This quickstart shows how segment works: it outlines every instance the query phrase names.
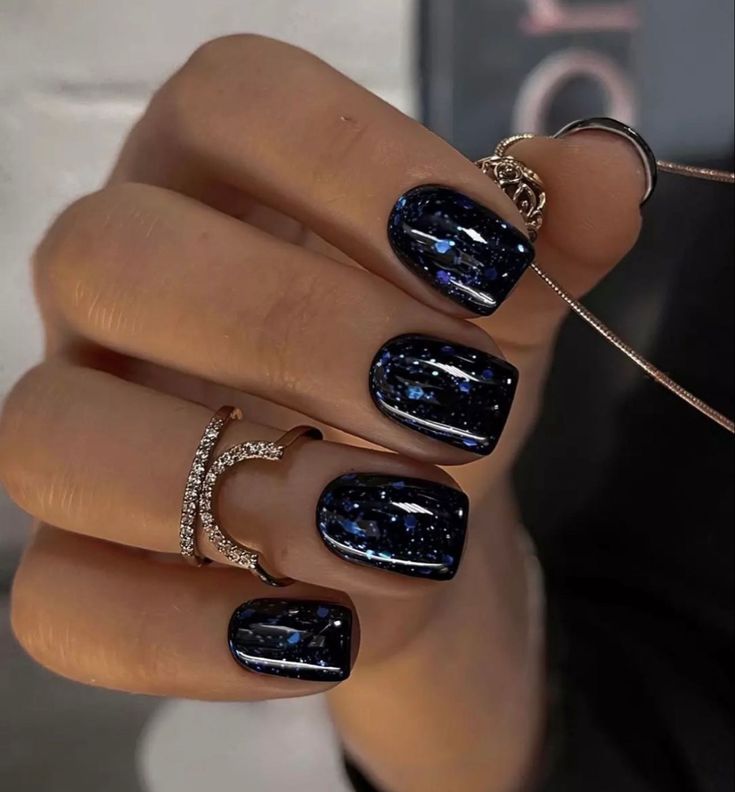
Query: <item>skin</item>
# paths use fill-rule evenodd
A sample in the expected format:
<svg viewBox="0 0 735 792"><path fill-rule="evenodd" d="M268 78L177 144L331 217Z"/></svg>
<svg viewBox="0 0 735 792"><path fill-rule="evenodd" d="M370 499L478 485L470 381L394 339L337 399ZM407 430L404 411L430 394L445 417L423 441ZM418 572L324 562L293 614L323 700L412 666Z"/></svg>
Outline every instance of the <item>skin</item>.
<svg viewBox="0 0 735 792"><path fill-rule="evenodd" d="M472 791L511 792L532 779L544 720L542 612L538 571L520 525L508 474L536 416L563 304L529 272L494 317L477 321L411 274L389 249L385 222L398 195L419 184L442 183L464 192L522 228L511 201L451 146L306 52L267 39L238 35L206 43L159 91L128 139L106 186L63 211L37 249L33 273L47 337L46 359L15 386L0 418L0 476L10 496L38 522L14 583L12 621L16 636L32 657L52 670L81 682L140 693L217 700L255 700L324 692L328 685L246 673L232 661L222 636L231 613L242 601L273 592L245 571L220 565L195 570L177 557L180 497L194 448L213 409L225 403L241 406L247 418L228 429L227 442L278 438L284 429L307 420L325 430L328 443L301 442L278 465L252 464L236 467L219 494L219 513L235 538L261 551L275 573L299 579L286 597L326 597L352 606L356 616L356 662L350 680L328 692L335 721L345 745L377 782L393 792ZM313 525L314 508L324 485L348 469L402 474L459 484L472 498L471 525L462 568L449 583L417 580L346 563L324 548ZM482 460L401 427L377 412L365 384L373 354L386 340L405 332L419 332L461 342L507 358L520 369L520 386L508 425L496 452ZM538 259L569 291L582 296L629 250L638 235L643 176L639 160L623 140L603 133L584 133L565 141L537 139L517 144L512 153L544 176L548 197L546 222L537 246Z"/></svg>

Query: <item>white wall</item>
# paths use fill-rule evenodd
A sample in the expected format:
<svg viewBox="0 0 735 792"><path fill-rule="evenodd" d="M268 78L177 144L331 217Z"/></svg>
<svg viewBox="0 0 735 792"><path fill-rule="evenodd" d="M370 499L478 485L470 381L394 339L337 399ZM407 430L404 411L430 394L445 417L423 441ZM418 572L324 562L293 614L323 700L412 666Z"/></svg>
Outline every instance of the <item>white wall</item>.
<svg viewBox="0 0 735 792"><path fill-rule="evenodd" d="M409 112L414 99L412 22L413 0L174 0L0 0L0 252L0 399L13 381L40 353L40 334L28 287L28 256L51 217L70 199L97 186L108 169L126 129L142 109L152 90L172 72L200 42L219 35L242 31L258 32L291 41L314 51L363 84Z"/></svg>
<svg viewBox="0 0 735 792"><path fill-rule="evenodd" d="M0 400L17 377L41 355L41 334L30 291L28 261L34 245L53 216L72 198L95 188L105 176L124 135L154 89L199 43L221 34L244 31L265 33L309 48L408 113L414 108L413 58L413 0L127 0L0 0L0 345ZM344 788L337 775L337 756L318 700L236 707L174 702L162 705L141 740L139 764L142 784L152 792L200 792L204 788L274 792L297 787L307 792L337 792ZM22 541L26 520L0 493L0 552L10 552Z"/></svg>
<svg viewBox="0 0 735 792"><path fill-rule="evenodd" d="M311 50L408 113L414 109L414 0L125 0L0 0L0 401L20 374L40 358L42 338L30 288L28 261L33 248L54 215L73 198L98 187L108 171L127 129L142 111L150 94L202 41L231 32L256 32L287 40ZM20 540L24 522L0 490L0 547Z"/></svg>

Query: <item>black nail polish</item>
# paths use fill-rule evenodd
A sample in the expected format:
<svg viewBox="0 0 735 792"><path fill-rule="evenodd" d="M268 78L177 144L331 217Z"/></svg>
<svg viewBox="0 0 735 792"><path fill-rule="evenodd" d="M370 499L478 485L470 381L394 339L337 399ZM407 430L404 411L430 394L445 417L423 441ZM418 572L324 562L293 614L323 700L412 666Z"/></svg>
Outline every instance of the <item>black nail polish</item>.
<svg viewBox="0 0 735 792"><path fill-rule="evenodd" d="M404 264L448 297L477 314L490 315L503 302L534 257L533 245L521 232L490 210L463 194L445 187L428 185L415 188L400 197L392 211L388 226L389 241L394 251Z"/></svg>
<svg viewBox="0 0 735 792"><path fill-rule="evenodd" d="M458 447L483 455L491 453L497 443L509 413L517 384L518 372L512 365L476 349L421 335L404 335L391 340L380 349L371 367L369 382L372 397L379 409L387 416L419 432Z"/></svg>
<svg viewBox="0 0 735 792"><path fill-rule="evenodd" d="M344 606L324 602L275 599L254 599L239 606L231 617L228 633L229 648L234 658L241 666L256 672L312 681L335 682L345 680L350 675L351 653L352 612Z"/></svg>
<svg viewBox="0 0 735 792"><path fill-rule="evenodd" d="M343 559L388 570L409 576L443 580L452 579L458 567L465 539L469 504L467 496L459 490L427 480L370 473L352 473L338 477L325 488L317 507L317 526L323 541L330 550Z"/></svg>

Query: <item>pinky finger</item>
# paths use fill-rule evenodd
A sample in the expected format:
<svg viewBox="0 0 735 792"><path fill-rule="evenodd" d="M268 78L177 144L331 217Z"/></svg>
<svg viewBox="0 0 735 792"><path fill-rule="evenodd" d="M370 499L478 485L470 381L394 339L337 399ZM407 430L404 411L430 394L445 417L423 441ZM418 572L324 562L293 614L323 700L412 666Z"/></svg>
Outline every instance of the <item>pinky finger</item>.
<svg viewBox="0 0 735 792"><path fill-rule="evenodd" d="M240 570L214 566L200 569L157 556L42 526L25 554L13 585L12 625L19 642L33 658L53 672L90 685L152 695L213 700L258 700L321 693L348 676L354 658L353 623L349 600L341 593L298 583L274 599L273 590Z"/></svg>

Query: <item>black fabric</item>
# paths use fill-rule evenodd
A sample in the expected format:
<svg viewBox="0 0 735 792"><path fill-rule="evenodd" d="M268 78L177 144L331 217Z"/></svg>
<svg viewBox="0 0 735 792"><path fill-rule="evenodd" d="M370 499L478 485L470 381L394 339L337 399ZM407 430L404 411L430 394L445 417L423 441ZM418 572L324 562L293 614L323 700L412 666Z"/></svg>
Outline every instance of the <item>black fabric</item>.
<svg viewBox="0 0 735 792"><path fill-rule="evenodd" d="M624 404L616 421L614 452L605 483L577 520L550 535L539 534L550 600L555 605L562 637L561 667L567 711L566 748L554 790L600 789L669 792L722 792L733 789L733 456L732 437L651 383L644 382ZM709 186L708 214L692 213L694 231L681 240L676 277L652 355L662 368L728 415L733 412L733 199L731 190Z"/></svg>
<svg viewBox="0 0 735 792"><path fill-rule="evenodd" d="M733 483L735 472L732 437L652 383L642 379L617 410L605 474L576 516L549 527L532 507L528 511L547 577L554 676L560 687L560 708L554 723L555 767L542 792L729 792L735 785L733 766ZM733 412L733 194L729 189L708 184L705 190L684 182L677 184L680 202L702 197L689 211L689 229L673 240L670 226L661 249L674 275L651 357L665 370L728 415ZM554 367L549 389L556 388L554 377L569 381L570 349ZM532 476L534 461L524 460L521 490L528 499L528 478L539 487L539 476ZM539 437L530 443L530 453L547 465L551 461ZM372 789L353 767L351 779L360 792ZM537 433L548 431L545 415Z"/></svg>

